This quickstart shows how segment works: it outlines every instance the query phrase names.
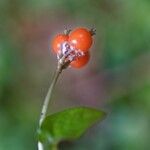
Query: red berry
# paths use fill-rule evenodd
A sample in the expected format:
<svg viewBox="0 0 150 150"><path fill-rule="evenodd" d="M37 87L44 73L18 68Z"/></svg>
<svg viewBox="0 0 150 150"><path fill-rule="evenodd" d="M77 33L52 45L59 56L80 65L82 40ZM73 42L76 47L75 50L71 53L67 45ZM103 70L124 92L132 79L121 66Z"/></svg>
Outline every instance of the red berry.
<svg viewBox="0 0 150 150"><path fill-rule="evenodd" d="M70 33L69 38L69 42L73 45L74 45L77 50L82 50L80 51L86 52L88 51L92 44L93 38L92 40L92 36L90 32L91 31L89 31L85 28L78 28L76 29Z"/></svg>
<svg viewBox="0 0 150 150"><path fill-rule="evenodd" d="M89 52L86 52L85 55L78 57L73 61L70 63L71 67L76 68L80 68L86 65L88 62L90 58L90 56Z"/></svg>
<svg viewBox="0 0 150 150"><path fill-rule="evenodd" d="M59 34L55 36L52 42L52 49L55 53L59 53L58 52L61 48L61 44L66 41L68 41L69 37L68 35L63 34Z"/></svg>

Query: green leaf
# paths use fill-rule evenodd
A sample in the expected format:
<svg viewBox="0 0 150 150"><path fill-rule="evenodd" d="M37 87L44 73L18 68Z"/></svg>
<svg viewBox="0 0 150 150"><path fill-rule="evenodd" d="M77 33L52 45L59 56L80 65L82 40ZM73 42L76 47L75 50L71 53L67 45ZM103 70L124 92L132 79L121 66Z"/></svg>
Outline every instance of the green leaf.
<svg viewBox="0 0 150 150"><path fill-rule="evenodd" d="M76 107L74 108L70 108L65 110L51 115L46 117L41 126L41 128L39 134L39 139L42 141L48 141L51 143L58 143L59 141L66 140L73 140L80 137L85 131L86 130L98 121L102 120L106 114L102 111L91 108L83 107Z"/></svg>

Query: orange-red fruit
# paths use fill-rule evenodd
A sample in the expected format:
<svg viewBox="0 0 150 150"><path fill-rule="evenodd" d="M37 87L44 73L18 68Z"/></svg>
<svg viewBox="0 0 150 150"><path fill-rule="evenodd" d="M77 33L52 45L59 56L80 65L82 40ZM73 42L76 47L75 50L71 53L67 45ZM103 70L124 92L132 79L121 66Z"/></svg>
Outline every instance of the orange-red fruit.
<svg viewBox="0 0 150 150"><path fill-rule="evenodd" d="M85 55L81 56L77 58L73 61L70 63L71 67L76 68L81 68L87 64L90 58L90 56L89 52L86 52Z"/></svg>
<svg viewBox="0 0 150 150"><path fill-rule="evenodd" d="M68 35L63 34L59 34L55 36L52 42L52 49L55 53L59 53L58 52L61 48L61 44L66 41L68 41L69 37Z"/></svg>
<svg viewBox="0 0 150 150"><path fill-rule="evenodd" d="M69 41L73 46L74 44L75 48L84 52L87 52L91 46L92 45L92 41L93 41L91 33L85 28L78 28L76 29L70 33L69 37Z"/></svg>

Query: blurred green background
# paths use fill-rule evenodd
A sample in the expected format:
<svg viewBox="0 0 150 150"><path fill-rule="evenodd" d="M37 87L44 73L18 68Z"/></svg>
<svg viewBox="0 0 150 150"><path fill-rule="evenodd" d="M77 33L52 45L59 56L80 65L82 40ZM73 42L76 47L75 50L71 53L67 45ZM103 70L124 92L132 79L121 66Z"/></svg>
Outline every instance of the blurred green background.
<svg viewBox="0 0 150 150"><path fill-rule="evenodd" d="M50 52L50 41L55 34L63 31L66 27L72 29L79 26L90 28L95 27L97 30L93 46L91 49L91 60L85 68L79 70L70 68L63 72L55 90L51 104L49 108L49 114L71 106L77 106L81 105L95 107L105 110L108 114L106 119L100 124L98 124L91 129L81 138L74 142L65 142L59 145L61 150L149 150L150 148L150 48L150 0L52 0L0 0L0 150L32 150L36 149L36 130L42 103L47 91L51 78L56 66L56 57Z"/></svg>

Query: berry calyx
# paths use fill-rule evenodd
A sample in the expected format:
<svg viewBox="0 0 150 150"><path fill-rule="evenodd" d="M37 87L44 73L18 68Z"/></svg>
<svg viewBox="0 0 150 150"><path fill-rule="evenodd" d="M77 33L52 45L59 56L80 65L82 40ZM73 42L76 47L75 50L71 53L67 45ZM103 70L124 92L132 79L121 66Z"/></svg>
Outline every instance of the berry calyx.
<svg viewBox="0 0 150 150"><path fill-rule="evenodd" d="M53 52L57 54L58 53L61 51L61 47L62 43L66 42L67 40L68 42L69 36L66 34L59 34L55 36L52 42L52 48Z"/></svg>
<svg viewBox="0 0 150 150"><path fill-rule="evenodd" d="M71 44L78 50L85 52L87 52L91 46L93 41L92 36L90 31L85 28L78 28L76 29L70 33L69 38L69 40L70 44Z"/></svg>
<svg viewBox="0 0 150 150"><path fill-rule="evenodd" d="M89 52L85 52L87 53L83 53L85 54L81 56L75 58L75 60L73 60L70 64L71 67L76 68L82 68L83 67L89 62L90 56Z"/></svg>

